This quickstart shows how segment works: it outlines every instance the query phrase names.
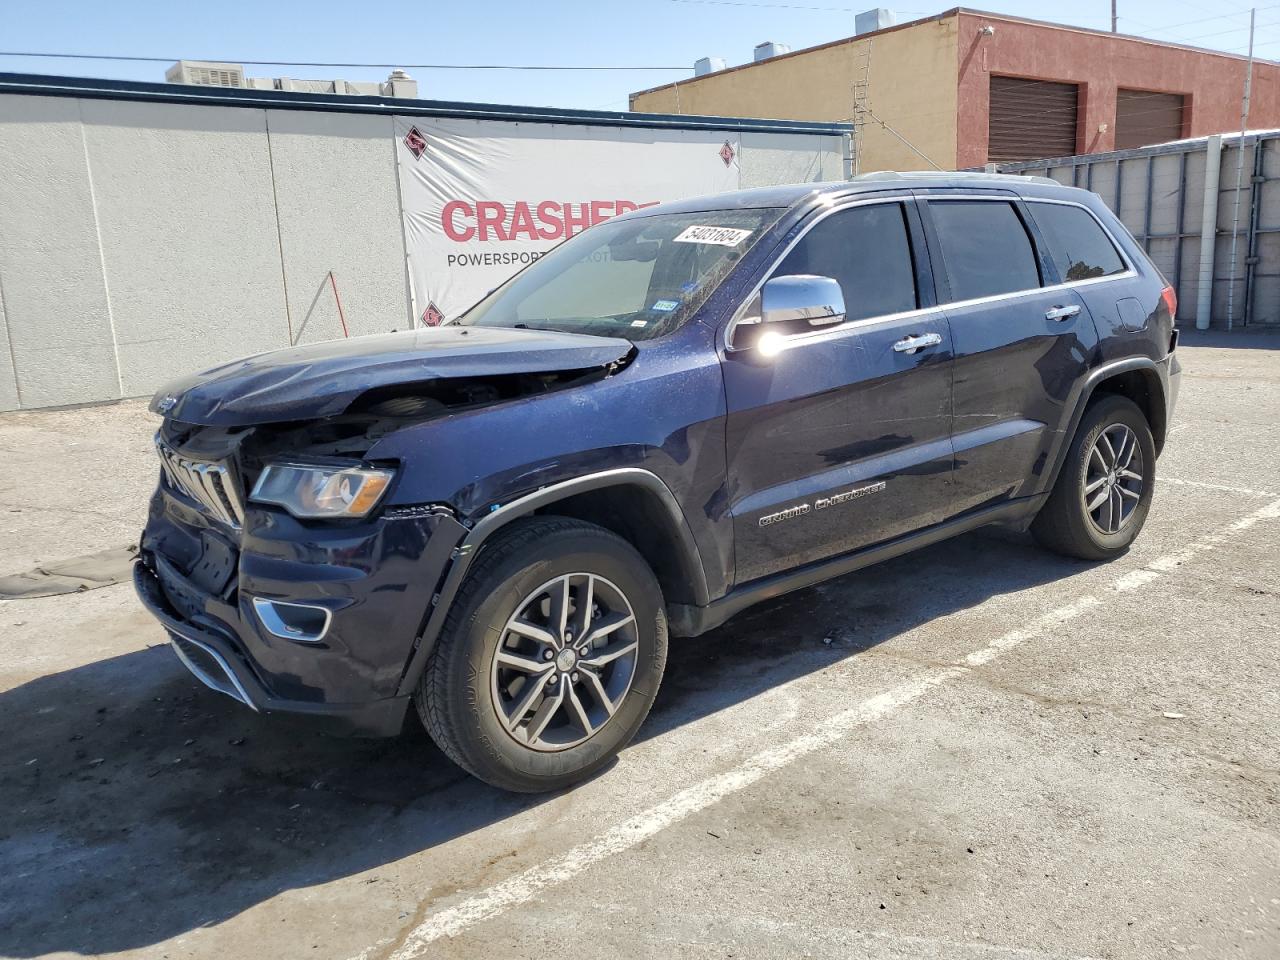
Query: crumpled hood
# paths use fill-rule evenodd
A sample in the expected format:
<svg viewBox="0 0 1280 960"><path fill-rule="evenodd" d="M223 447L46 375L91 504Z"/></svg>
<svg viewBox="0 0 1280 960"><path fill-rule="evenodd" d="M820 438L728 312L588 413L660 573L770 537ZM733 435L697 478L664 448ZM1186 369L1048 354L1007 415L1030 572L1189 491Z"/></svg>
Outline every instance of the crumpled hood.
<svg viewBox="0 0 1280 960"><path fill-rule="evenodd" d="M357 396L372 388L444 378L463 378L525 373L548 373L598 368L626 357L633 347L627 340L527 329L451 326L331 341L278 350L231 362L169 383L151 400L151 411L188 423L216 426L237 426L317 418L342 413Z"/></svg>

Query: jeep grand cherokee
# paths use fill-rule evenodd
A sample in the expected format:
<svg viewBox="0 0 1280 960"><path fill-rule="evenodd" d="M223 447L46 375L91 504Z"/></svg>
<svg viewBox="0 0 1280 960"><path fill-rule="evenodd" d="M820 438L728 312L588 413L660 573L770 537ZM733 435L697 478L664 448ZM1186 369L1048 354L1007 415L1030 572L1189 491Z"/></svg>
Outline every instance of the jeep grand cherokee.
<svg viewBox="0 0 1280 960"><path fill-rule="evenodd" d="M477 777L512 791L554 790L595 773L635 736L660 686L669 638L707 632L747 606L990 523L1027 527L1048 549L1094 561L1121 555L1143 526L1178 384L1173 292L1131 236L1095 195L1043 180L979 175L879 175L838 183L745 191L631 211L571 237L445 327L294 347L227 364L172 384L155 398L161 471L136 568L136 587L198 679L256 710L315 715L372 735L398 732L411 702L442 750Z"/></svg>

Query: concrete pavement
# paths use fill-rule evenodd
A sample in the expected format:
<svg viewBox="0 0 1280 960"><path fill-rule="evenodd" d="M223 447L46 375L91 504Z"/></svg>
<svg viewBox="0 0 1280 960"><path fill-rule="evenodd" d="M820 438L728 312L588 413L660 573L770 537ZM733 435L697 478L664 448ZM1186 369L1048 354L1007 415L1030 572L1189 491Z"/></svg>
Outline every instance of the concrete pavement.
<svg viewBox="0 0 1280 960"><path fill-rule="evenodd" d="M0 955L320 958L853 956L875 958L1275 957L1280 954L1280 658L1280 353L1270 342L1184 339L1184 388L1147 529L1127 556L1107 566L1076 563L1041 552L1024 538L997 532L968 536L752 610L702 639L675 642L660 700L636 743L598 779L557 797L509 797L459 774L416 726L392 742L341 741L250 713L194 683L123 584L75 596L0 603ZM152 483L148 421L137 405L0 417L0 447L16 450L42 429L86 443L94 455L60 461L82 491L108 450L129 480L93 510L7 530L4 554L14 561L80 542L107 548L142 515L135 488ZM46 518L77 498L51 482ZM0 496L14 503L14 468L4 465Z"/></svg>

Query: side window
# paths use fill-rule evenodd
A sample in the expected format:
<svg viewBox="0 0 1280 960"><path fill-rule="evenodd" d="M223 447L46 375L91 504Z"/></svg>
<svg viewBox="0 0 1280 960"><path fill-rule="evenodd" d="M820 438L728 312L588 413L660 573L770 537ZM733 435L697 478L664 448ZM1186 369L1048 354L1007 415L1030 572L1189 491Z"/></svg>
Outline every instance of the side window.
<svg viewBox="0 0 1280 960"><path fill-rule="evenodd" d="M773 277L807 274L831 277L840 283L845 301L848 321L912 310L918 306L912 255L904 209L901 203L882 203L855 207L829 216L810 230L790 252L774 272Z"/></svg>
<svg viewBox="0 0 1280 960"><path fill-rule="evenodd" d="M1064 281L1083 280L1123 273L1127 268L1110 239L1094 217L1082 208L1070 205L1046 203L1033 203L1030 207L1035 221L1048 244L1050 255Z"/></svg>
<svg viewBox="0 0 1280 960"><path fill-rule="evenodd" d="M1041 285L1037 263L1030 239L1018 213L1011 203L994 201L961 201L931 200L928 206L933 218L951 286L951 300L958 301L1034 289Z"/></svg>

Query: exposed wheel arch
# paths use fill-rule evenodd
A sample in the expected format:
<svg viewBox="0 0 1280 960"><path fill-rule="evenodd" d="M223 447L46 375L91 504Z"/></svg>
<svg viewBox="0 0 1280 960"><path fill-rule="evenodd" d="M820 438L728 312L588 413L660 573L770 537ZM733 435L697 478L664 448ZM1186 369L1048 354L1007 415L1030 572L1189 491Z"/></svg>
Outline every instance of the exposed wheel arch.
<svg viewBox="0 0 1280 960"><path fill-rule="evenodd" d="M589 522L615 533L632 544L644 557L657 578L667 603L696 604L709 602L704 591L700 600L697 584L703 581L701 562L694 547L683 542L681 531L682 519L673 516L670 508L652 487L631 481L568 495L537 510L536 515L565 516Z"/></svg>
<svg viewBox="0 0 1280 960"><path fill-rule="evenodd" d="M433 601L414 651L401 678L399 693L412 693L444 625L445 619L474 559L488 539L514 521L531 515L564 515L563 509L574 511L571 515L618 532L612 525L600 522L601 511L607 512L609 504L623 502L609 497L585 497L589 494L633 487L651 499L641 501L636 493L625 494L631 507L621 515L629 523L645 517L660 518L672 538L674 552L667 556L659 543L648 544L655 551L652 558L640 544L634 544L651 566L665 592L667 580L687 577L687 590L696 606L706 605L710 600L705 571L695 540L675 496L658 476L642 468L620 468L554 483L506 503L477 521L454 551L453 560ZM654 562L677 564L678 573L660 573Z"/></svg>

